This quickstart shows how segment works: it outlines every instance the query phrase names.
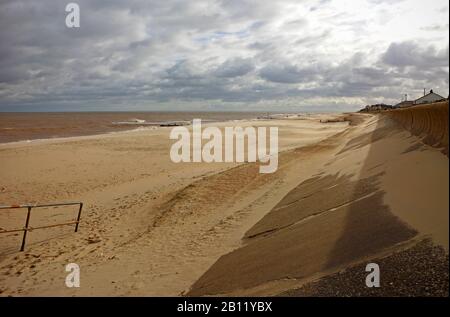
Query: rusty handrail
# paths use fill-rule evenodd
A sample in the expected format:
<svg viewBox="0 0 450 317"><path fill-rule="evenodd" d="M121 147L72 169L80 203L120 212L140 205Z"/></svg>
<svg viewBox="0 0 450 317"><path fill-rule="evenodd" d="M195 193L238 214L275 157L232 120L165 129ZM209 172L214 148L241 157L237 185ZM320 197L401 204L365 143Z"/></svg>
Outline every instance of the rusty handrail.
<svg viewBox="0 0 450 317"><path fill-rule="evenodd" d="M38 204L30 204L12 205L0 206L0 210L9 209L13 209L24 208L28 209L26 218L25 225L22 229L0 230L0 234L5 233L17 232L24 231L23 235L21 247L20 251L24 251L27 236L27 232L38 229L43 229L61 226L71 225L75 224L75 232L77 232L79 226L83 204L82 202L68 202L64 203L60 203ZM76 221L67 222L59 224L50 225L38 227L30 227L29 224L31 216L31 212L32 208L50 207L61 206L69 206L71 205L79 205L78 213Z"/></svg>

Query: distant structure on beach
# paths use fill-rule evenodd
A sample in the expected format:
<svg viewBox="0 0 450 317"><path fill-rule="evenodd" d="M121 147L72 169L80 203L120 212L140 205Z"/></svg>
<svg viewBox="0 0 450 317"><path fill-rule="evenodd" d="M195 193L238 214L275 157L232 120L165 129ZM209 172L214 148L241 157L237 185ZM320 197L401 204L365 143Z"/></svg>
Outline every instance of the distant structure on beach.
<svg viewBox="0 0 450 317"><path fill-rule="evenodd" d="M405 100L401 102L400 103L395 105L394 108L399 108L408 107L414 105L414 101L412 100Z"/></svg>
<svg viewBox="0 0 450 317"><path fill-rule="evenodd" d="M385 104L375 104L373 105L368 105L364 108L359 111L362 112L373 112L386 110L390 110L394 108L394 106Z"/></svg>
<svg viewBox="0 0 450 317"><path fill-rule="evenodd" d="M438 94L434 93L434 92L431 88L430 93L426 94L424 89L424 95L421 97L415 100L407 100L407 95L405 95L405 100L395 105L394 108L400 108L409 107L415 105L425 104L437 102L446 100L446 98Z"/></svg>
<svg viewBox="0 0 450 317"><path fill-rule="evenodd" d="M431 89L429 93L414 101L414 104L418 104L431 103L439 101L442 101L446 99L438 94L434 93L432 89Z"/></svg>
<svg viewBox="0 0 450 317"><path fill-rule="evenodd" d="M431 89L427 95L424 88L424 95L416 100L408 100L408 95L406 94L404 95L404 99L399 103L393 106L382 103L380 104L368 105L363 108L358 112L376 112L395 109L400 108L404 108L413 106L438 102L448 100L448 99L436 93Z"/></svg>

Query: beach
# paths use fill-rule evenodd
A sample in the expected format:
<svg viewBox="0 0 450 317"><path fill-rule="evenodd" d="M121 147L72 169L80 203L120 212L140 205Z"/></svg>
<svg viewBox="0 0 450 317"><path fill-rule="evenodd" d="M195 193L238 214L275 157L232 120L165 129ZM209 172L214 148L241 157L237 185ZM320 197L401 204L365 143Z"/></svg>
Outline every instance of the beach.
<svg viewBox="0 0 450 317"><path fill-rule="evenodd" d="M84 202L78 233L68 226L29 232L25 252L19 252L22 233L0 234L0 296L316 296L320 295L343 296L448 296L448 121L442 117L448 114L448 102L377 114L343 113L290 115L251 121L252 116L221 118L208 117L204 124L221 128L228 126L279 127L279 160L277 172L261 175L257 163L173 163L170 158L170 127L154 126L131 130L128 126L116 130L87 128L80 132L77 127L67 134L42 134L33 141L18 141L29 139L28 132L9 137L0 147L0 205L78 201ZM76 215L76 209L66 207L33 210L32 227L72 220ZM26 209L13 209L0 213L0 230L23 227ZM364 282L366 263L380 263L382 288L368 290ZM64 283L67 263L77 263L81 271L81 288L67 288ZM106 119L105 124L117 120L128 120L133 117L128 114ZM191 120L192 116L184 116L156 120ZM426 273L426 277L411 285L411 278Z"/></svg>

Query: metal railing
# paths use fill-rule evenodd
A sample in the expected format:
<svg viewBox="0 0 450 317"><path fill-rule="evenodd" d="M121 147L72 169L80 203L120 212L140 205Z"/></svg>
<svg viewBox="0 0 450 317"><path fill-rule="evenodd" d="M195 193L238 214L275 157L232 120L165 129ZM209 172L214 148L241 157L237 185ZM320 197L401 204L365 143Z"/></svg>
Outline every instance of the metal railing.
<svg viewBox="0 0 450 317"><path fill-rule="evenodd" d="M29 231L40 229L44 229L49 228L61 226L71 225L75 225L75 232L77 232L79 226L83 204L82 202L69 202L65 203L41 204L37 204L29 205L31 204L20 205L0 206L0 210L9 209L27 208L27 214L25 222L25 226L21 229L4 230L0 230L0 234L5 233L10 233L23 231L23 236L20 251L24 251L26 240L28 230ZM55 224L37 227L30 227L29 225L31 216L31 212L32 208L36 208L64 206L70 206L72 205L79 205L78 213L76 221L67 222L58 224Z"/></svg>

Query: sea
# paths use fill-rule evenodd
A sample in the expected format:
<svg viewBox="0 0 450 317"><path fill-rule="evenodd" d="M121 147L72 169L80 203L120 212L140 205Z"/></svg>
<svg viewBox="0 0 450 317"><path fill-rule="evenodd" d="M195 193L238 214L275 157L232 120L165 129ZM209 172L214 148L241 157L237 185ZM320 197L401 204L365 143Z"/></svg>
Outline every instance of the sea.
<svg viewBox="0 0 450 317"><path fill-rule="evenodd" d="M181 125L189 124L194 119L202 119L203 122L219 122L265 118L275 115L265 112L15 112L0 112L0 143L4 143L31 140L91 135L136 129L141 127Z"/></svg>

